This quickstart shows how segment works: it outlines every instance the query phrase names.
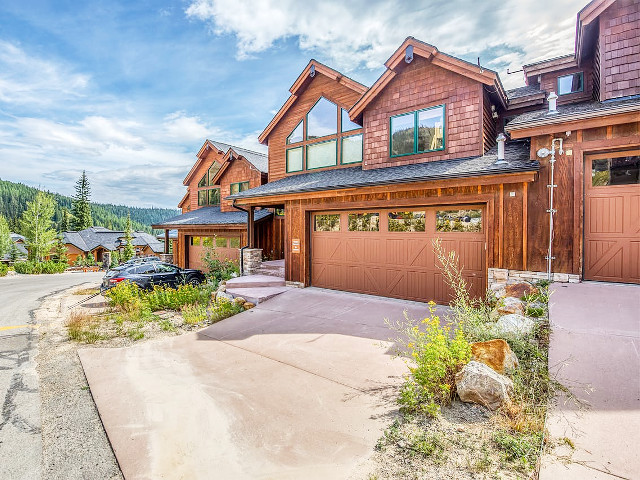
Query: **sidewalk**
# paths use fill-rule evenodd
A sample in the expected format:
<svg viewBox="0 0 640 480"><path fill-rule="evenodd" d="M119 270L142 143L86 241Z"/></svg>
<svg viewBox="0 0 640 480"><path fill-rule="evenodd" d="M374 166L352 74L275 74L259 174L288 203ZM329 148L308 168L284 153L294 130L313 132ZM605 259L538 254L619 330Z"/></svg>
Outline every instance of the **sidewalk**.
<svg viewBox="0 0 640 480"><path fill-rule="evenodd" d="M569 479L589 479L640 478L640 335L640 286L588 282L579 284L553 284L550 302L550 319L552 327L549 361L552 372L557 372L560 381L571 389L576 396L590 405L588 409L581 411L573 404L560 399L549 414L548 427L553 439L569 438L575 447L574 451L568 446L556 448L554 452L543 457L540 480ZM564 455L571 456L571 463L561 460Z"/></svg>

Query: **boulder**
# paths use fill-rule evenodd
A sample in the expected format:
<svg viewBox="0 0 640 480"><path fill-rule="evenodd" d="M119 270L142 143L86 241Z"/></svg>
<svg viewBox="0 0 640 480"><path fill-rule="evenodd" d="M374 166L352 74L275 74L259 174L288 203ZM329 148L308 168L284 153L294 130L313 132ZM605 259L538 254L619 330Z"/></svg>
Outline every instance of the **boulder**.
<svg viewBox="0 0 640 480"><path fill-rule="evenodd" d="M216 300L225 299L229 301L233 301L234 299L235 298L231 295L225 292L217 292Z"/></svg>
<svg viewBox="0 0 640 480"><path fill-rule="evenodd" d="M539 289L530 284L525 282L519 282L521 283L510 284L505 287L506 296L520 298L526 295L530 295L539 293Z"/></svg>
<svg viewBox="0 0 640 480"><path fill-rule="evenodd" d="M242 305L248 302L242 297L236 297L233 299L237 304Z"/></svg>
<svg viewBox="0 0 640 480"><path fill-rule="evenodd" d="M483 342L478 342L471 344L473 358L472 359L487 365L502 375L507 371L514 370L518 365L518 359L511 349L508 343L502 339L495 339Z"/></svg>
<svg viewBox="0 0 640 480"><path fill-rule="evenodd" d="M222 284L218 286L217 290L223 292L227 291L226 290L226 285Z"/></svg>
<svg viewBox="0 0 640 480"><path fill-rule="evenodd" d="M490 286L490 290L493 295L498 299L499 299L506 296L506 284L504 283L495 283Z"/></svg>
<svg viewBox="0 0 640 480"><path fill-rule="evenodd" d="M509 314L502 316L496 321L495 328L497 332L505 334L526 335L531 334L535 325L534 321L522 315L513 313L515 314Z"/></svg>
<svg viewBox="0 0 640 480"><path fill-rule="evenodd" d="M513 384L510 379L500 374L487 365L477 361L470 361L461 371L456 374L456 387L458 395L463 402L477 403L486 407L492 410L496 410L504 404L509 403L510 399L509 395L513 390Z"/></svg>
<svg viewBox="0 0 640 480"><path fill-rule="evenodd" d="M252 308L255 307L255 304L250 302L245 302L243 305L244 309L247 310Z"/></svg>
<svg viewBox="0 0 640 480"><path fill-rule="evenodd" d="M501 315L514 314L524 315L524 303L518 298L507 296L499 300L497 307L497 313Z"/></svg>

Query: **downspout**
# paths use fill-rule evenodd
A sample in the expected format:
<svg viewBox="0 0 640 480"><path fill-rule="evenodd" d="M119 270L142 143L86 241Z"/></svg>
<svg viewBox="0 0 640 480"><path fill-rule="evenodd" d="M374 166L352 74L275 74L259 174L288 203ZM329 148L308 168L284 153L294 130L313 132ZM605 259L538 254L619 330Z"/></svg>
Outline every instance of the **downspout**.
<svg viewBox="0 0 640 480"><path fill-rule="evenodd" d="M240 249L240 275L243 276L244 274L244 250L250 246L248 244L243 246ZM250 210L245 210L245 209L236 205L236 200L234 199L232 203L232 206L237 209L243 211L248 214L247 215L247 219L248 221L249 211ZM248 240L250 235L249 228L249 222L247 221L247 238Z"/></svg>

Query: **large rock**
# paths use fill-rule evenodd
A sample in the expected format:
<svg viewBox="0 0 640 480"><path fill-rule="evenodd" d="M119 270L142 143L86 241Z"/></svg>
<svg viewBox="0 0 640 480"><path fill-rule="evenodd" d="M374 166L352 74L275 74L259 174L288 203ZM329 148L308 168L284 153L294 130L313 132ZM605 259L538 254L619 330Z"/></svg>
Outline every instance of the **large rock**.
<svg viewBox="0 0 640 480"><path fill-rule="evenodd" d="M497 299L498 299L502 298L506 296L506 284L504 283L495 283L490 286L490 290Z"/></svg>
<svg viewBox="0 0 640 480"><path fill-rule="evenodd" d="M486 364L494 370L501 374L515 369L518 365L518 359L511 349L508 343L502 339L496 339L483 342L478 342L471 344L473 360Z"/></svg>
<svg viewBox="0 0 640 480"><path fill-rule="evenodd" d="M505 287L506 296L511 297L521 298L526 295L530 295L539 293L539 289L530 284L525 282L519 282L521 283L510 284Z"/></svg>
<svg viewBox="0 0 640 480"><path fill-rule="evenodd" d="M508 314L501 317L496 321L495 328L497 332L505 334L526 335L531 334L535 325L534 321L522 315L513 313L515 314Z"/></svg>
<svg viewBox="0 0 640 480"><path fill-rule="evenodd" d="M458 395L462 401L480 404L492 410L496 410L511 400L509 396L513 389L513 384L510 379L500 374L487 365L477 361L470 361L462 370L456 374L456 386Z"/></svg>
<svg viewBox="0 0 640 480"><path fill-rule="evenodd" d="M498 314L502 315L513 314L524 315L524 303L518 298L507 296L499 301L496 309Z"/></svg>

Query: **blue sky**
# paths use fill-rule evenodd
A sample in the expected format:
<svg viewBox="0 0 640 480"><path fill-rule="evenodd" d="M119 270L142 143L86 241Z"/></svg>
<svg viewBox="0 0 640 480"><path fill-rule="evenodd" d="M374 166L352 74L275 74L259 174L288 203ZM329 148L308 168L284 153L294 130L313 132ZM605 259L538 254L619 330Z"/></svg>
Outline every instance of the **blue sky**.
<svg viewBox="0 0 640 480"><path fill-rule="evenodd" d="M181 183L206 137L266 152L256 138L288 96L288 89L310 58L315 58L369 86L383 72L383 63L409 34L438 47L442 51L476 62L478 55L483 65L498 71L507 89L522 85L522 74L506 75L506 69L517 70L524 63L572 52L576 14L587 0L433 1L328 0L316 3L287 0L185 0L71 1L3 0L0 4L0 178L37 186L64 194L72 194L74 183L84 168L89 176L95 201L140 206L175 207L186 189Z"/></svg>

